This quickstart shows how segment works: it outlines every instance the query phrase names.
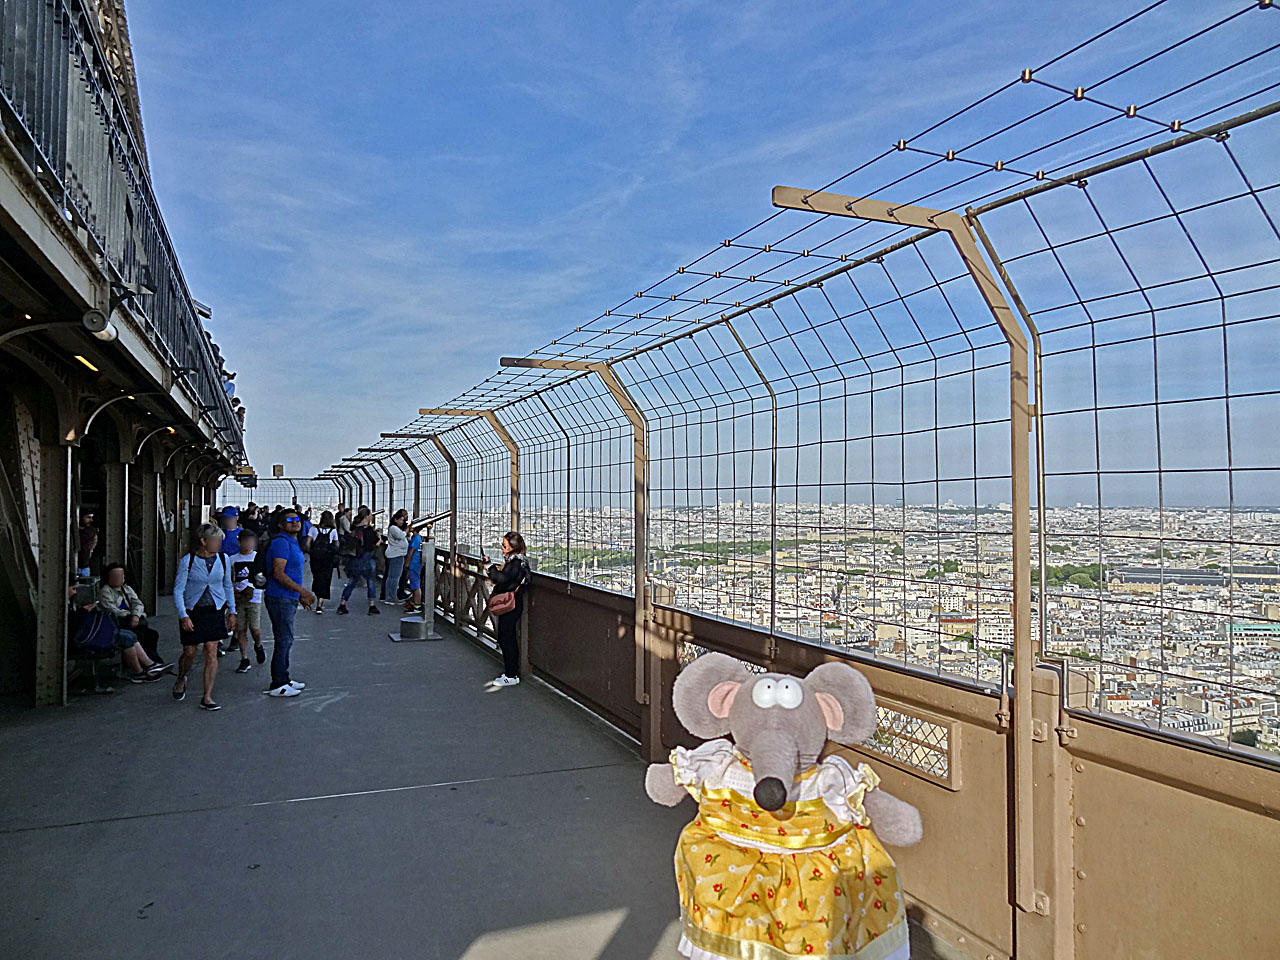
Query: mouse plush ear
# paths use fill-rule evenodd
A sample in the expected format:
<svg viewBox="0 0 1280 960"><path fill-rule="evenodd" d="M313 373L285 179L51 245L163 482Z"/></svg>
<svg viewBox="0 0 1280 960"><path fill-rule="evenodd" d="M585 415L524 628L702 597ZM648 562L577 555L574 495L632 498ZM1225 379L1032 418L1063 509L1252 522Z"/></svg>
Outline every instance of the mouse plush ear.
<svg viewBox="0 0 1280 960"><path fill-rule="evenodd" d="M740 661L721 653L705 653L682 669L675 681L673 692L673 704L678 719L695 736L706 739L722 736L729 732L728 716L730 708L741 686L751 675Z"/></svg>
<svg viewBox="0 0 1280 960"><path fill-rule="evenodd" d="M875 732L877 716L874 697L870 684L861 673L849 665L838 662L828 662L815 667L803 681L813 692L826 720L829 738L839 743L856 744L866 741Z"/></svg>

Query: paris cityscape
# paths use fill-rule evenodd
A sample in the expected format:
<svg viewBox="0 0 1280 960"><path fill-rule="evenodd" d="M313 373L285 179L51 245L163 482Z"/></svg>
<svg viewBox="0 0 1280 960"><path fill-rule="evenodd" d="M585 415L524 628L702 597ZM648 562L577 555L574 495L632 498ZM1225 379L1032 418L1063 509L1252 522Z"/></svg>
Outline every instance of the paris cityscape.
<svg viewBox="0 0 1280 960"><path fill-rule="evenodd" d="M1041 638L1040 605L1044 607L1043 656L1066 659L1073 674L1072 705L1169 731L1280 752L1280 511L1270 508L1108 507L1053 506L1045 510L1046 590L1039 597L1036 516L1032 514L1032 638ZM769 630L772 617L776 632L985 684L999 684L1013 645L1011 511L1008 504L956 506L778 503L776 533L771 530L770 504L735 502L654 510L649 522L649 578L660 603ZM527 508L522 519L538 571L625 593L632 591L632 516L622 509L574 509L570 543L566 546L564 509ZM475 518L462 514L459 541L477 538ZM776 604L769 602L776 576Z"/></svg>

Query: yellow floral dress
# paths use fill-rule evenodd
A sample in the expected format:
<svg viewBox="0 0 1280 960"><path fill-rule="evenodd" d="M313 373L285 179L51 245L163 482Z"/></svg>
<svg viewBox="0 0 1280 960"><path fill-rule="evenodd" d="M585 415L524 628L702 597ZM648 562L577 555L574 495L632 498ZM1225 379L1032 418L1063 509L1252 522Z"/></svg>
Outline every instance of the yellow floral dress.
<svg viewBox="0 0 1280 960"><path fill-rule="evenodd" d="M749 764L728 740L719 739L692 750L677 748L670 756L676 779L700 805L697 818L682 831L674 861L684 929L679 951L690 960L775 960L809 956L838 960L909 960L909 945L905 909L894 863L877 838L862 807L863 796L878 785L878 776L864 763L855 768L841 757L829 757L800 776L797 799L776 812L765 811L753 800L754 778Z"/></svg>

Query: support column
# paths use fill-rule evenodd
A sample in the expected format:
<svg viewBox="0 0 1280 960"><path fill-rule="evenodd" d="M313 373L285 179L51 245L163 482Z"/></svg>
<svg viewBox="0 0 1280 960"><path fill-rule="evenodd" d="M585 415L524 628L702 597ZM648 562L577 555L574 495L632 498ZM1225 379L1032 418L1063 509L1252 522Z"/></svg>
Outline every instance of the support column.
<svg viewBox="0 0 1280 960"><path fill-rule="evenodd" d="M141 529L142 565L137 586L139 594L148 613L158 613L157 603L161 576L159 560L161 547L159 517L160 492L159 487L159 475L146 464L139 464L141 487L141 515L134 519Z"/></svg>
<svg viewBox="0 0 1280 960"><path fill-rule="evenodd" d="M42 443L40 450L40 471L38 516L39 548L37 583L37 613L35 697L37 706L53 706L66 704L66 666L68 591L73 566L71 541L76 525L72 517L72 488L73 449L66 444Z"/></svg>
<svg viewBox="0 0 1280 960"><path fill-rule="evenodd" d="M104 541L103 554L104 564L114 562L127 563L128 513L127 495L129 463L108 461L102 466L105 481L104 500L104 520L103 527Z"/></svg>

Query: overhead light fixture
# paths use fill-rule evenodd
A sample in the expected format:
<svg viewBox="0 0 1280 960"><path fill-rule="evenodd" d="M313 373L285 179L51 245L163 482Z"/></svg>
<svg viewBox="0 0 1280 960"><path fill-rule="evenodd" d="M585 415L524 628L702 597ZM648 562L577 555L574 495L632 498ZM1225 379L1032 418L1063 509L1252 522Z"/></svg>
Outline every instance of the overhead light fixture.
<svg viewBox="0 0 1280 960"><path fill-rule="evenodd" d="M127 399L131 400L136 400L136 396L134 395L127 395Z"/></svg>
<svg viewBox="0 0 1280 960"><path fill-rule="evenodd" d="M99 372L99 368L97 367L83 356L81 355L74 355L74 358L77 360L90 370L94 372Z"/></svg>
<svg viewBox="0 0 1280 960"><path fill-rule="evenodd" d="M166 429L170 435L175 435L176 433L176 429L172 427L167 427Z"/></svg>
<svg viewBox="0 0 1280 960"><path fill-rule="evenodd" d="M28 321L33 320L32 315L28 314L24 314L24 319Z"/></svg>

